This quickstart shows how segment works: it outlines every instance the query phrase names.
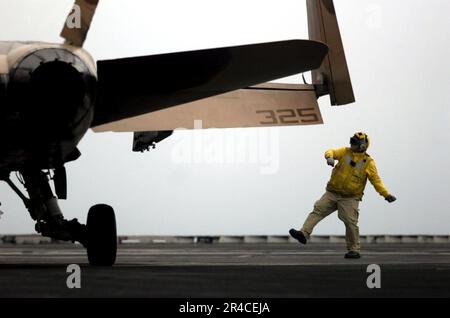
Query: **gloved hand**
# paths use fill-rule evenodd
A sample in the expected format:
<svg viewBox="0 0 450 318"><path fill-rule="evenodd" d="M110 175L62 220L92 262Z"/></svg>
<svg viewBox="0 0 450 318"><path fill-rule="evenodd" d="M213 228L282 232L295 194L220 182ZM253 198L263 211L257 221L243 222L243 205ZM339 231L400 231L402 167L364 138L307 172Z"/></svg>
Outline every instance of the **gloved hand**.
<svg viewBox="0 0 450 318"><path fill-rule="evenodd" d="M327 160L327 164L333 167L334 167L335 161L335 159L331 157L330 157L325 160Z"/></svg>
<svg viewBox="0 0 450 318"><path fill-rule="evenodd" d="M389 195L385 197L385 200L389 202L390 203L394 202L395 200L396 202L396 197L392 195L389 194Z"/></svg>

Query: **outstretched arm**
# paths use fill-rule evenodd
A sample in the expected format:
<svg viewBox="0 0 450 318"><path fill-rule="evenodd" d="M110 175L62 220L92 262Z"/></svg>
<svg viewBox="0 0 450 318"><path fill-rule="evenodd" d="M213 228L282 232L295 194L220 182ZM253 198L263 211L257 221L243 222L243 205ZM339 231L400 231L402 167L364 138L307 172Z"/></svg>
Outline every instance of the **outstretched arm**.
<svg viewBox="0 0 450 318"><path fill-rule="evenodd" d="M325 152L325 159L332 158L336 160L340 160L344 155L346 151L346 148L340 148L336 149L330 149Z"/></svg>
<svg viewBox="0 0 450 318"><path fill-rule="evenodd" d="M394 196L390 195L388 190L381 179L379 175L375 164L373 160L371 160L367 167L366 171L368 176L369 181L371 182L377 192L385 198L388 202L392 202L396 200Z"/></svg>

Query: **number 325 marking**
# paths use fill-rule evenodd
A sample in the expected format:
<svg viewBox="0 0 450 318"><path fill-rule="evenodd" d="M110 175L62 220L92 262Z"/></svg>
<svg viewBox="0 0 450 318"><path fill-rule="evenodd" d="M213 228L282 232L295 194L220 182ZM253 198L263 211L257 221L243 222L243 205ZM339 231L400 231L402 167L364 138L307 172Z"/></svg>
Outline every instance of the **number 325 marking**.
<svg viewBox="0 0 450 318"><path fill-rule="evenodd" d="M256 111L257 114L267 114L264 118L270 121L261 121L260 124L263 125L291 124L305 123L309 123L318 122L319 118L316 113L314 108L304 108L302 109L285 109L273 111L274 110L266 110Z"/></svg>

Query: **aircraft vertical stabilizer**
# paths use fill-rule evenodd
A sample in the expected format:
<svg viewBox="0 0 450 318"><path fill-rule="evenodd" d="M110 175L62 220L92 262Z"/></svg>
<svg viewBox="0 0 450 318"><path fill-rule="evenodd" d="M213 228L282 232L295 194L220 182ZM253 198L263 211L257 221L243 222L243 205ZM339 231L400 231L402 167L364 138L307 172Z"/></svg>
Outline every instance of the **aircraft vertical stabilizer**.
<svg viewBox="0 0 450 318"><path fill-rule="evenodd" d="M66 20L66 22L61 33L61 37L65 39L67 44L70 44L74 46L82 47L86 39L89 30L97 7L99 3L99 0L76 0L73 8Z"/></svg>
<svg viewBox="0 0 450 318"><path fill-rule="evenodd" d="M312 71L312 80L313 84L318 85L323 84L324 86L318 90L320 96L330 94L331 105L343 105L355 102L355 99L346 60L345 54L340 32L333 2L333 0L307 0L307 5L309 36L310 40L321 41L329 46L329 52L320 68Z"/></svg>

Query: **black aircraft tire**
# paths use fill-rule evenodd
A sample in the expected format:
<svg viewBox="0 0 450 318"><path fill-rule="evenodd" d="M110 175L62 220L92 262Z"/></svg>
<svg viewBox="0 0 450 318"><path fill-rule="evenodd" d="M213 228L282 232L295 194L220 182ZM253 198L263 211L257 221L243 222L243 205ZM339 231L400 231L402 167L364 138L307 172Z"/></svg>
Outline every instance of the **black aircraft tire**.
<svg viewBox="0 0 450 318"><path fill-rule="evenodd" d="M115 263L117 250L117 235L115 215L113 208L107 205L100 204L92 207L89 211L87 221L87 254L90 265L95 266L111 266Z"/></svg>

